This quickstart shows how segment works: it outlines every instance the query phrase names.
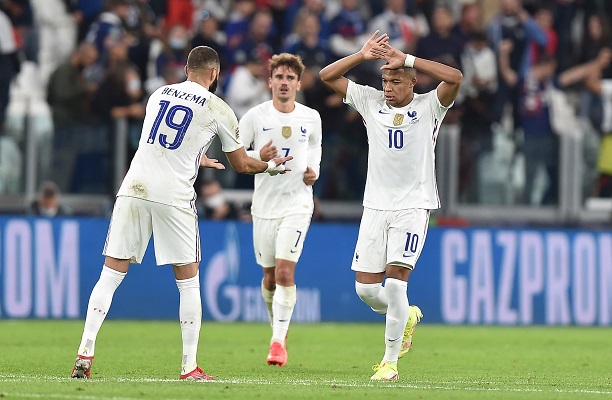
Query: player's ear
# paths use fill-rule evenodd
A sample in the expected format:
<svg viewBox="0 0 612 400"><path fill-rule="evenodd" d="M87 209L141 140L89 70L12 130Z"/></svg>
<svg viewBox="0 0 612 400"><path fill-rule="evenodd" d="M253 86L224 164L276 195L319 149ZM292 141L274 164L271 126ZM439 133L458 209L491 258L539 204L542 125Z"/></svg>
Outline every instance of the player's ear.
<svg viewBox="0 0 612 400"><path fill-rule="evenodd" d="M301 87L301 80L298 80L297 85L297 91L300 91Z"/></svg>

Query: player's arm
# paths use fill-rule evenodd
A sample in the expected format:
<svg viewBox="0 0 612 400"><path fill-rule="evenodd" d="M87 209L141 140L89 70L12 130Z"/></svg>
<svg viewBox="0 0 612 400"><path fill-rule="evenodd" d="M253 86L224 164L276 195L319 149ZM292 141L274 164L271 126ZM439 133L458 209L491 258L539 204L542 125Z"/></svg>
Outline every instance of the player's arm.
<svg viewBox="0 0 612 400"><path fill-rule="evenodd" d="M388 62L380 68L382 69L395 69L403 67L414 68L435 78L442 81L438 86L437 91L438 98L443 106L447 107L451 105L457 96L463 77L462 73L457 69L444 64L406 54L399 50L388 45L382 46L377 46L372 49L371 53L378 58L383 58Z"/></svg>
<svg viewBox="0 0 612 400"><path fill-rule="evenodd" d="M310 135L307 156L307 169L304 174L303 181L306 185L313 186L320 174L320 165L322 153L322 126L319 114L317 112L317 123L316 128L311 136Z"/></svg>
<svg viewBox="0 0 612 400"><path fill-rule="evenodd" d="M283 174L291 169L285 167L284 162L289 161L294 158L292 156L286 157L280 157L264 162L248 156L244 147L241 147L234 151L226 153L226 155L231 165L238 173L251 174L255 174L263 172L267 172L271 175L275 175L279 173Z"/></svg>
<svg viewBox="0 0 612 400"><path fill-rule="evenodd" d="M386 33L378 36L379 32L377 29L374 33L363 46L359 52L349 55L338 60L322 69L319 74L322 81L335 92L345 98L348 86L348 79L343 76L346 72L365 61L381 58L376 56L371 52L372 48L376 47L388 42L388 36Z"/></svg>

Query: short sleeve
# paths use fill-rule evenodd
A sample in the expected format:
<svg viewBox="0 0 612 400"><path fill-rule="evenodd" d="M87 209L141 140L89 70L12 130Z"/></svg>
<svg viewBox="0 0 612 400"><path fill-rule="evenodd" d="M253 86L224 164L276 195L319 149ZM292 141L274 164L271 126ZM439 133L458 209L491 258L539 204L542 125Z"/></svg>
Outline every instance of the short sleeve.
<svg viewBox="0 0 612 400"><path fill-rule="evenodd" d="M437 92L437 88L425 94L427 97L434 116L438 119L442 119L448 110L450 108L454 105L454 101L448 106L442 105L438 97Z"/></svg>
<svg viewBox="0 0 612 400"><path fill-rule="evenodd" d="M220 116L217 121L218 136L219 136L222 146L222 151L226 153L232 152L244 146L243 145L240 137L238 121L233 111L227 105L222 112L219 112Z"/></svg>
<svg viewBox="0 0 612 400"><path fill-rule="evenodd" d="M367 105L370 100L375 98L379 95L379 91L373 88L368 86L360 85L350 80L348 80L347 92L345 97L344 102L358 111L361 115L365 115L367 109Z"/></svg>

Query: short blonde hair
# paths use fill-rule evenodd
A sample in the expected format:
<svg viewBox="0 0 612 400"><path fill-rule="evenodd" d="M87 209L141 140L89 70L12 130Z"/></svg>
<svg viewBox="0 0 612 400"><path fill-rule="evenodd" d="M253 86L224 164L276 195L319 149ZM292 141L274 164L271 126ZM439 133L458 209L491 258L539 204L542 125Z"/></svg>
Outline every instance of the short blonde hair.
<svg viewBox="0 0 612 400"><path fill-rule="evenodd" d="M298 81L301 77L301 76L305 69L303 62L300 56L298 55L287 53L280 53L282 54L273 55L270 60L269 64L270 68L270 76L272 77L273 72L281 66L285 66L290 69L294 71L298 76Z"/></svg>

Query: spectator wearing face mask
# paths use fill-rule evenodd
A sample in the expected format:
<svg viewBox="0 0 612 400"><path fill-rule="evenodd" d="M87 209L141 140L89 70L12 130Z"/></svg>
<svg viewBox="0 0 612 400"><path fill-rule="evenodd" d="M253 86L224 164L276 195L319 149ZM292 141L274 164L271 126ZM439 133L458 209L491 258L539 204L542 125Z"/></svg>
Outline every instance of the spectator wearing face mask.
<svg viewBox="0 0 612 400"><path fill-rule="evenodd" d="M61 203L59 188L55 182L51 181L45 181L41 183L37 197L32 203L29 210L30 214L47 217L67 216L72 215L72 210Z"/></svg>
<svg viewBox="0 0 612 400"><path fill-rule="evenodd" d="M157 58L156 63L156 72L158 76L162 75L165 68L169 66L179 66L182 68L186 63L188 54L190 49L189 46L191 38L187 30L184 26L176 24L169 29L166 39L163 43L162 51Z"/></svg>
<svg viewBox="0 0 612 400"><path fill-rule="evenodd" d="M236 219L239 215L237 207L226 199L221 186L219 182L215 180L207 180L202 183L199 192L200 198L198 212L199 217L204 219L217 220Z"/></svg>

